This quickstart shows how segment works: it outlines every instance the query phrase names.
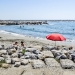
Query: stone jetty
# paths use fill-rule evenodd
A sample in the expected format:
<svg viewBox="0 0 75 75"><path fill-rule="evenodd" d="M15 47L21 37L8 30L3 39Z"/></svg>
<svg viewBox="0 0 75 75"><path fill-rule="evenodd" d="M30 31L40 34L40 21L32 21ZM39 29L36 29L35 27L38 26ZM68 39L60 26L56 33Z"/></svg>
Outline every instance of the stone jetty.
<svg viewBox="0 0 75 75"><path fill-rule="evenodd" d="M0 20L0 25L25 25L23 24L28 25L37 25L48 24L47 21L48 20Z"/></svg>

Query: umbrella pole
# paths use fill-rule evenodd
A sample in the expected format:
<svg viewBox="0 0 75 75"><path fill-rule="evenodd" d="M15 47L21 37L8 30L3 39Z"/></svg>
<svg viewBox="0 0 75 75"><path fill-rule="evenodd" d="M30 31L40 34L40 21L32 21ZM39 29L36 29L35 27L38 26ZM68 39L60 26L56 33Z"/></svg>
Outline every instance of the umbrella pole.
<svg viewBox="0 0 75 75"><path fill-rule="evenodd" d="M55 42L55 47L56 45L56 40Z"/></svg>

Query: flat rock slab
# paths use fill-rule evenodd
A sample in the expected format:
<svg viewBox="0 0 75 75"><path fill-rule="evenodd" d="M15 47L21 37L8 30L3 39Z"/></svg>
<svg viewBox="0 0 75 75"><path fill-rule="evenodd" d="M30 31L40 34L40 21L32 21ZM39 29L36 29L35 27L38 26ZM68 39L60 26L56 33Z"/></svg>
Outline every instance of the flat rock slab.
<svg viewBox="0 0 75 75"><path fill-rule="evenodd" d="M54 57L51 51L42 51L42 54L44 58L53 58Z"/></svg>
<svg viewBox="0 0 75 75"><path fill-rule="evenodd" d="M75 68L75 63L69 59L62 59L61 58L60 63L63 69L64 67L65 69L68 68L66 69Z"/></svg>
<svg viewBox="0 0 75 75"><path fill-rule="evenodd" d="M25 75L63 75L63 71L62 68L56 68L53 67L49 68L45 68L41 69L43 68L39 69L29 69L22 74Z"/></svg>
<svg viewBox="0 0 75 75"><path fill-rule="evenodd" d="M64 69L63 74L64 75L75 75L75 70L73 69Z"/></svg>
<svg viewBox="0 0 75 75"><path fill-rule="evenodd" d="M13 67L13 68L4 69L0 69L0 75L21 75L23 73L24 69L20 67L21 68L17 68Z"/></svg>
<svg viewBox="0 0 75 75"><path fill-rule="evenodd" d="M29 69L22 74L23 75L43 75L43 70L41 69Z"/></svg>
<svg viewBox="0 0 75 75"><path fill-rule="evenodd" d="M45 68L44 71L44 75L63 75L63 69L60 67L61 68L57 67L52 67L50 68Z"/></svg>
<svg viewBox="0 0 75 75"><path fill-rule="evenodd" d="M43 68L45 65L43 61L41 60L32 60L32 67L35 68Z"/></svg>
<svg viewBox="0 0 75 75"><path fill-rule="evenodd" d="M59 63L53 58L45 58L45 62L48 68L49 67L61 67Z"/></svg>

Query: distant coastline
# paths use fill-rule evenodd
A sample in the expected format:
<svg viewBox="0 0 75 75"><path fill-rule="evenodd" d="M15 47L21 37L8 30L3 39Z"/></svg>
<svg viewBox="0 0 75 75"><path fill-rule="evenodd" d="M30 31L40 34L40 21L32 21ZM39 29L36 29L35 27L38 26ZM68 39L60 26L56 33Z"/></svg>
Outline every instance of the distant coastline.
<svg viewBox="0 0 75 75"><path fill-rule="evenodd" d="M23 25L21 24L25 25L23 24L30 25L28 24L33 25L37 25L48 24L46 20L41 20L43 21L39 20L0 20L0 25Z"/></svg>
<svg viewBox="0 0 75 75"><path fill-rule="evenodd" d="M0 25L23 25L21 24L25 25L23 24L30 25L37 25L48 24L48 21L54 21L52 22L57 21L75 21L75 20L0 20Z"/></svg>

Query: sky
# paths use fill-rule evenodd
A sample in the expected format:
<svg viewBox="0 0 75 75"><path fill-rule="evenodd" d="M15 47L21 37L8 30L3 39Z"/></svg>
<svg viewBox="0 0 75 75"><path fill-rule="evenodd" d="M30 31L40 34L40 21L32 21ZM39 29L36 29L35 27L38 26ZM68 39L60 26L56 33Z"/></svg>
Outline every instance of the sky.
<svg viewBox="0 0 75 75"><path fill-rule="evenodd" d="M0 0L0 20L75 20L75 0Z"/></svg>

